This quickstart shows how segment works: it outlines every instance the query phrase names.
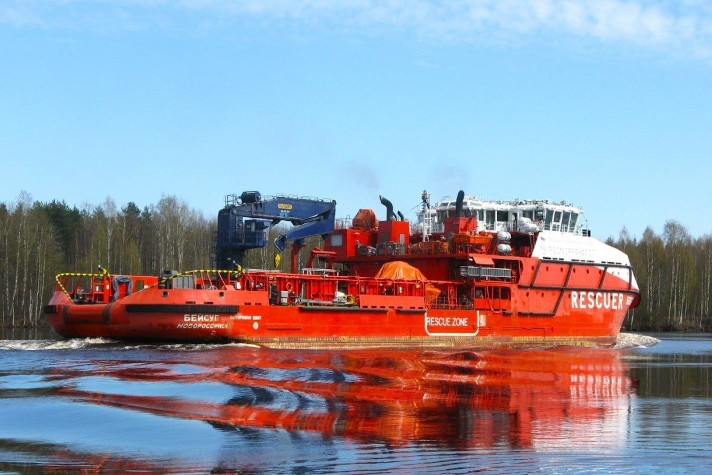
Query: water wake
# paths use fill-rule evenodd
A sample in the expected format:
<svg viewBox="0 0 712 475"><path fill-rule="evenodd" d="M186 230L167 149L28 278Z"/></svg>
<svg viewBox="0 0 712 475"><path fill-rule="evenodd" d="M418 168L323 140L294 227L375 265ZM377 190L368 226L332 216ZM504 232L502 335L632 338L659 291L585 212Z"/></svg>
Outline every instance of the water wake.
<svg viewBox="0 0 712 475"><path fill-rule="evenodd" d="M624 349L645 348L653 346L659 343L659 339L650 336L630 333L620 333L614 347L616 349Z"/></svg>
<svg viewBox="0 0 712 475"><path fill-rule="evenodd" d="M21 350L30 351L53 350L73 350L86 348L91 346L108 344L114 341L102 338L87 338L85 339L53 340L0 340L0 350Z"/></svg>
<svg viewBox="0 0 712 475"><path fill-rule="evenodd" d="M169 351L195 351L208 350L218 348L240 347L253 348L258 348L258 346L244 343L214 343L210 344L196 343L186 343L164 344L148 343L144 344L138 343L127 343L105 338L74 338L76 339L56 340L0 340L0 351L4 350L27 351L60 350L75 350L84 349L92 347L109 346L113 349L138 350L143 349L157 349Z"/></svg>

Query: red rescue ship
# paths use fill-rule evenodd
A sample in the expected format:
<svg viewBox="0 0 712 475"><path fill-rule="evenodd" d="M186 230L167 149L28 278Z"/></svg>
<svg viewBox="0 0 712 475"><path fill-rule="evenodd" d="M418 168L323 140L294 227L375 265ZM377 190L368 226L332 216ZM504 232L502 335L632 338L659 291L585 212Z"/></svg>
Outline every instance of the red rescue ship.
<svg viewBox="0 0 712 475"><path fill-rule="evenodd" d="M461 193L432 207L427 192L422 193L422 207L412 224L384 198L385 219L379 220L372 209L361 209L349 224L335 220L335 202L286 196L264 197L256 191L229 196L219 214L215 245L215 270L167 271L157 275L70 274L58 274L55 293L44 310L55 333L66 338L102 337L111 339L174 342L232 341L281 348L394 347L471 347L551 345L608 345L615 342L627 311L639 303L639 290L627 255L597 240L581 224L581 209L570 205L545 201L482 201ZM291 271L243 268L245 252L268 245L268 230L281 220L292 224L274 243L280 251L292 242ZM298 267L298 255L309 236L322 236L323 246L312 250L304 267Z"/></svg>

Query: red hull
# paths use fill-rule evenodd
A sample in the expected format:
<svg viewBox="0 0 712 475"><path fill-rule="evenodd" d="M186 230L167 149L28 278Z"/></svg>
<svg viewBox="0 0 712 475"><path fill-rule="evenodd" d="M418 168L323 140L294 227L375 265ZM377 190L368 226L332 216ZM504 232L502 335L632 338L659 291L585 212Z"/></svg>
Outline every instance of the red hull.
<svg viewBox="0 0 712 475"><path fill-rule="evenodd" d="M284 348L383 347L480 347L510 345L609 344L615 341L627 311L638 304L639 292L627 255L571 228L576 215L575 209L543 203L530 210L515 204L506 212L496 208L506 221L478 223L481 209L468 217L443 215L441 232L412 232L407 220L376 221L372 212L359 212L351 226L334 229L325 237L324 249L314 249L306 267L296 272L298 245L293 246L292 272L225 270L174 272L159 276L58 275L56 291L45 310L52 328L61 336L163 341L234 341ZM255 247L264 235L247 235L246 224L238 216L265 216L258 195L246 194L242 207L228 206L218 216L230 217L218 240L222 250L216 253L216 261L235 264L230 255L241 256L246 247ZM272 199L282 218L294 205ZM526 215L546 218L537 226ZM462 214L461 196L456 209ZM318 222L309 217L306 226Z"/></svg>
<svg viewBox="0 0 712 475"><path fill-rule="evenodd" d="M609 311L594 318L585 315L552 317L553 318L504 316L477 311L436 310L411 312L398 309L356 311L313 308L290 308L282 309L263 307L249 312L202 314L178 312L150 314L129 314L123 304L111 304L110 317L89 321L74 305L58 306L58 313L49 314L49 323L56 333L65 338L79 338L102 337L113 339L177 342L210 342L235 341L276 348L439 347L457 347L475 348L501 346L554 345L608 345L615 342L626 311ZM83 311L93 311L92 307L84 307ZM106 314L97 309L97 316Z"/></svg>
<svg viewBox="0 0 712 475"><path fill-rule="evenodd" d="M497 284L498 294L481 297L465 304L429 302L422 282L389 280L396 294L366 293L370 287L378 289L379 279L259 272L241 274L233 283L210 289L159 288L154 286L107 303L75 303L61 290L56 292L46 309L51 327L61 336L70 338L101 337L116 339L165 341L235 341L282 348L385 347L481 347L511 345L568 344L609 344L615 341L626 312L637 301L637 290L630 289L630 282L614 277L602 278L602 270L591 277L593 266L546 262L546 271L524 273L517 284L506 282ZM356 295L355 302L337 302L313 299L293 299L293 288L307 288L316 296L336 295L337 289L350 286L366 291ZM585 280L572 275L589 275Z"/></svg>

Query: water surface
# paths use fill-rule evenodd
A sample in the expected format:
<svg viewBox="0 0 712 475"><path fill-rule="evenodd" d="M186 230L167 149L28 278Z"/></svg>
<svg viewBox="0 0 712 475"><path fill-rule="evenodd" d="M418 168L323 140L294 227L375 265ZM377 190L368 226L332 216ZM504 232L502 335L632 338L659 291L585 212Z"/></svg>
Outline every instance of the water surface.
<svg viewBox="0 0 712 475"><path fill-rule="evenodd" d="M705 473L712 453L712 407L711 392L712 338L708 335L655 335L661 342L650 347L650 338L625 334L616 349L566 347L447 352L399 350L319 351L270 350L241 345L132 345L102 340L0 340L0 471L56 473L70 472L251 473L465 473L484 471L491 473Z"/></svg>

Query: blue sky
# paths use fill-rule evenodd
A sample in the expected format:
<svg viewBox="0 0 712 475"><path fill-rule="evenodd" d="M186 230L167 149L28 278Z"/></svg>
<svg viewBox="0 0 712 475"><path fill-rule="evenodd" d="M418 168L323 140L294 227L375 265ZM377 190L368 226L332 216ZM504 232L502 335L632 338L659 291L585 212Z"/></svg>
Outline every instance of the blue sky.
<svg viewBox="0 0 712 475"><path fill-rule="evenodd" d="M38 201L60 200L77 207L102 205L109 197L120 207L133 200L140 208L157 203L164 196L175 196L207 217L215 217L227 194L251 190L335 199L338 217L353 216L359 208L374 208L381 218L384 213L377 196L384 195L408 217L413 217L425 188L435 200L458 191L488 199L549 199L582 205L594 236L604 239L626 229L636 238L649 226L660 235L667 220L677 220L695 237L712 234L710 154L712 150L712 3L699 0L475 0L465 1L183 0L96 0L0 1L0 157L6 166L0 178L0 202L15 203L23 192Z"/></svg>

